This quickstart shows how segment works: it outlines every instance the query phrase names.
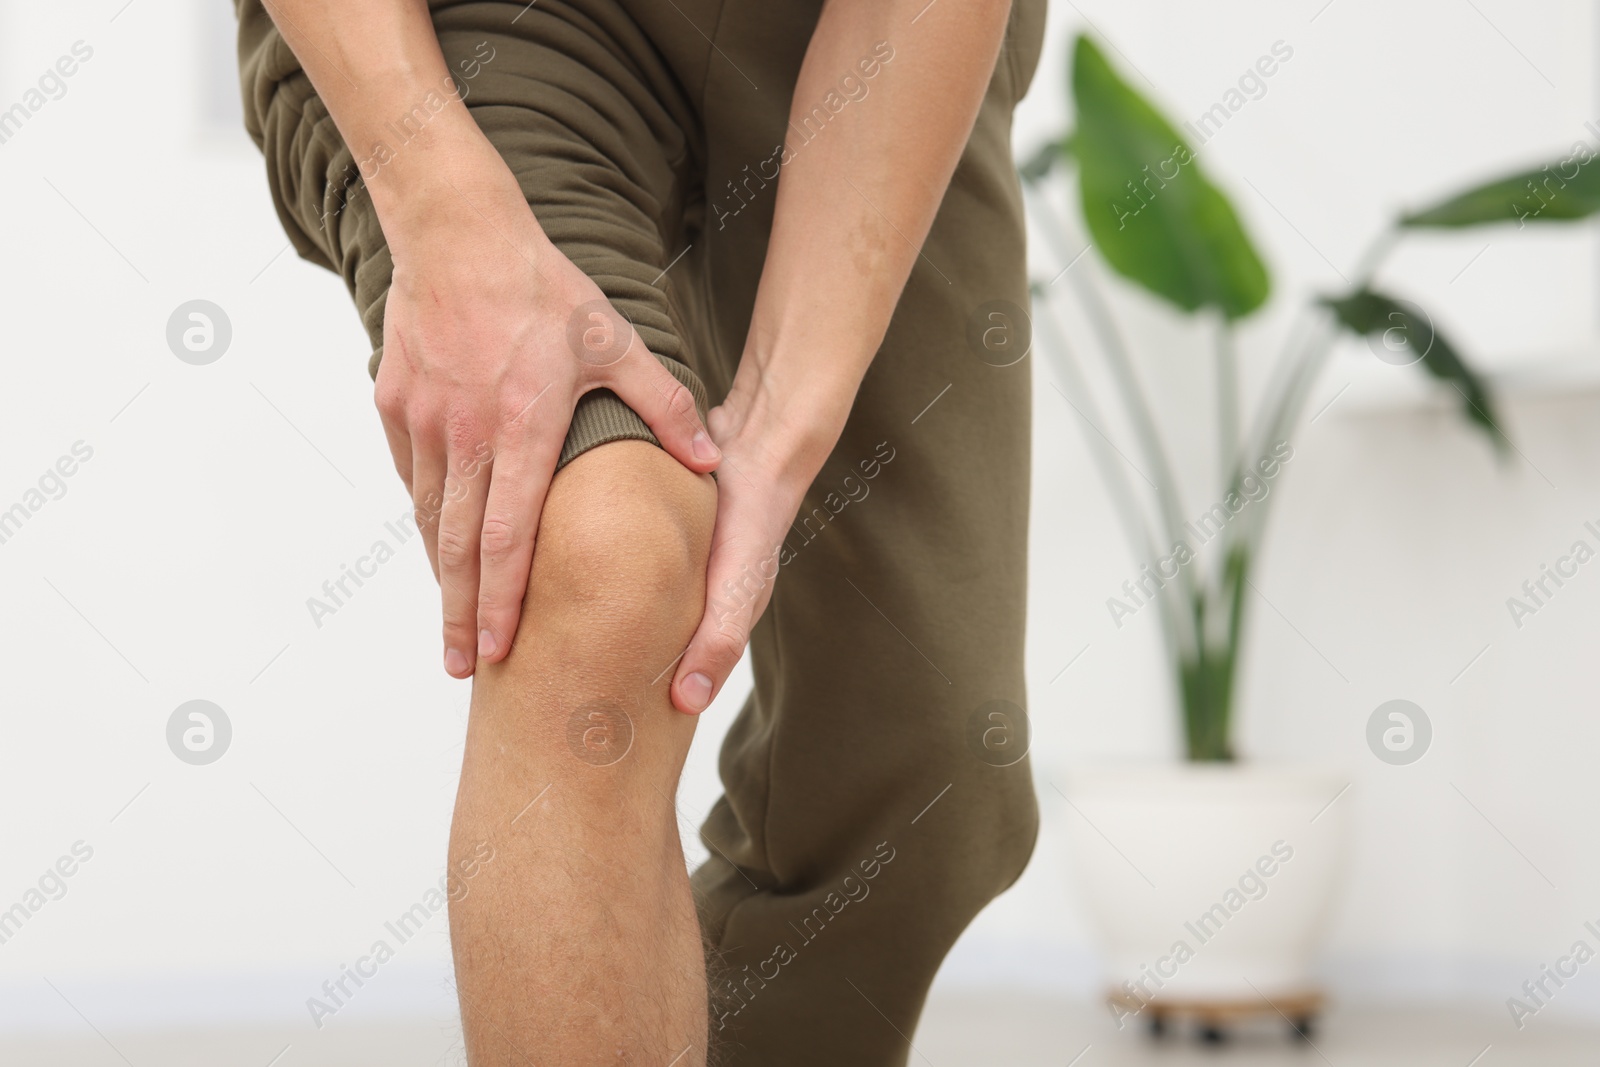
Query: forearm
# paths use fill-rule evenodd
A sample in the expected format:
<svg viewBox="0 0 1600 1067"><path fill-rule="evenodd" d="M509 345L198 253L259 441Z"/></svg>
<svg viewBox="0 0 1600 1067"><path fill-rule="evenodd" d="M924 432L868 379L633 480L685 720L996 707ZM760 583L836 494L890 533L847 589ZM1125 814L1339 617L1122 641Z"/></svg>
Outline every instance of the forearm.
<svg viewBox="0 0 1600 1067"><path fill-rule="evenodd" d="M515 180L463 105L460 87L443 54L425 0L264 0L265 8L302 65L350 149L391 244L399 231L449 199L461 200L455 190L503 190ZM396 128L405 129L405 141L397 139Z"/></svg>
<svg viewBox="0 0 1600 1067"><path fill-rule="evenodd" d="M841 431L862 377L879 345L966 143L994 68L1009 11L1007 0L966 0L927 9L927 0L830 0L819 21L796 86L771 238L736 388L748 391L751 420L774 419L798 475L810 479L804 468L821 464ZM855 96L817 134L804 121L827 102L847 73L866 86L866 96ZM870 80L858 66L868 56L882 66ZM783 397L780 411L773 408L765 398Z"/></svg>

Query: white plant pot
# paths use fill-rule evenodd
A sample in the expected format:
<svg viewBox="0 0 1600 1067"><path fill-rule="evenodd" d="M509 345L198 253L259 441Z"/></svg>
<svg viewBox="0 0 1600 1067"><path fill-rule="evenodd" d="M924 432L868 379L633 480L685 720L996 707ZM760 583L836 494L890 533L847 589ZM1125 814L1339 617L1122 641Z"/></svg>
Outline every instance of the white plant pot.
<svg viewBox="0 0 1600 1067"><path fill-rule="evenodd" d="M1300 995L1313 990L1310 967L1343 874L1347 797L1338 797L1349 779L1329 772L1245 765L1177 764L1116 769L1079 770L1063 779L1072 861L1091 923L1103 946L1110 990L1157 1002L1249 1000Z"/></svg>

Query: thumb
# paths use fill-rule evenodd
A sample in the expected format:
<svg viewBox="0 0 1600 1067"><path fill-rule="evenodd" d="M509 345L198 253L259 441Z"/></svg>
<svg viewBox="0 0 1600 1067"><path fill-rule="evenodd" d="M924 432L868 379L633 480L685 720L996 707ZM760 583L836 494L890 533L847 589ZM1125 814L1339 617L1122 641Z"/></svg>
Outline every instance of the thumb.
<svg viewBox="0 0 1600 1067"><path fill-rule="evenodd" d="M671 691L673 703L682 713L698 714L711 704L744 653L753 625L770 600L772 583L777 573L778 547L763 555L759 550L742 552L727 544L716 547L708 566L706 611L679 664Z"/></svg>
<svg viewBox="0 0 1600 1067"><path fill-rule="evenodd" d="M616 366L605 382L649 427L666 451L691 470L702 474L716 469L721 460L721 453L701 422L693 393L666 369L656 357L643 348L642 341L635 341L625 359Z"/></svg>

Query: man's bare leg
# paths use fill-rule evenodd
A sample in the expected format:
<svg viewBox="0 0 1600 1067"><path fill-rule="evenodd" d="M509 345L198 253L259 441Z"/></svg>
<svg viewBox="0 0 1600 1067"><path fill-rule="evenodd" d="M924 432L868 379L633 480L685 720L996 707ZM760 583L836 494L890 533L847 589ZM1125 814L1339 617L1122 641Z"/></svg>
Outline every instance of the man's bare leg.
<svg viewBox="0 0 1600 1067"><path fill-rule="evenodd" d="M707 1016L702 943L679 841L673 797L696 722L669 705L670 665L683 650L703 612L706 562L715 511L716 485L648 442L618 441L582 453L556 476L544 509L520 628L511 653L500 665L480 665L475 678L462 773L450 842L452 870L473 872L449 912L468 1061L475 1067L510 1065L650 1064L654 1067L699 1067L705 1060Z"/></svg>

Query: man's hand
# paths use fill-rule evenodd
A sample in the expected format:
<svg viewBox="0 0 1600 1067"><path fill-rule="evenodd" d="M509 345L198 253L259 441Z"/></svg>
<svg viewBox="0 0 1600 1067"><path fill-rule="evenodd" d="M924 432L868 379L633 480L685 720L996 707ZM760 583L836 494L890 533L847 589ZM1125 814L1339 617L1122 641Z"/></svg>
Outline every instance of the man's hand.
<svg viewBox="0 0 1600 1067"><path fill-rule="evenodd" d="M714 470L721 456L700 423L691 392L664 369L592 281L547 240L504 163L455 159L426 195L414 195L383 220L395 266L385 311L384 350L374 394L397 469L414 498L416 515L442 594L445 669L456 678L471 675L478 657L493 663L506 656L518 625L542 508L578 399L597 386L611 389L648 424L668 452L694 472Z"/></svg>
<svg viewBox="0 0 1600 1067"><path fill-rule="evenodd" d="M708 426L724 457L719 473L717 513L708 565L705 613L677 667L672 689L673 705L685 713L698 714L708 706L742 655L754 625L768 605L781 564L782 545L807 490L840 433L849 404L809 393L785 392L781 400L769 393L770 382L758 373L759 360L744 359L727 400L709 413Z"/></svg>

